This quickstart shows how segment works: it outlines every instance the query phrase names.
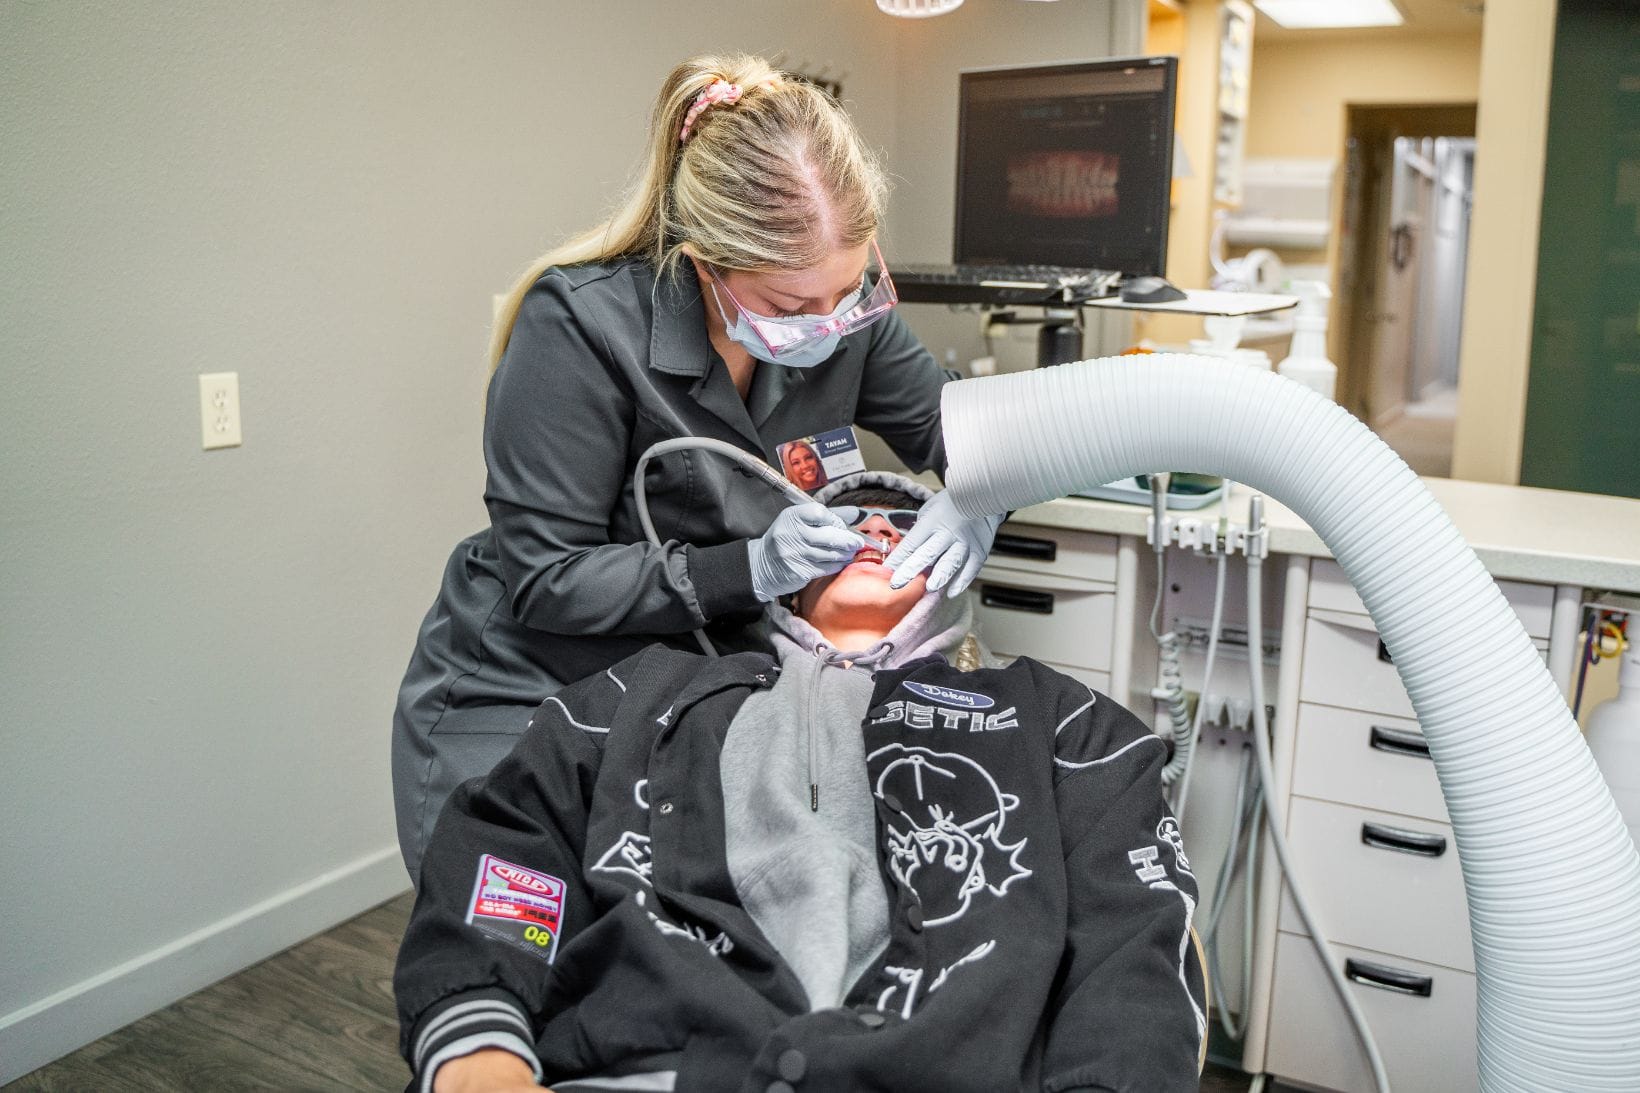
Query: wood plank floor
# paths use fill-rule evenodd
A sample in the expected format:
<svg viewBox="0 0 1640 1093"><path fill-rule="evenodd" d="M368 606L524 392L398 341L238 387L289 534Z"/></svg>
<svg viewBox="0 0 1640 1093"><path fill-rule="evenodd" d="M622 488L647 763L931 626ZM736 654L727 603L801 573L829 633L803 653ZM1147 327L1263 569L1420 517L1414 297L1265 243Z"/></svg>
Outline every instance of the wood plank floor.
<svg viewBox="0 0 1640 1093"><path fill-rule="evenodd" d="M393 959L413 902L408 893L140 1020L5 1087L7 1093L51 1093L276 1090L297 1093L315 1091L403 1089L410 1075L397 1050L397 1021L391 986Z"/></svg>
<svg viewBox="0 0 1640 1093"><path fill-rule="evenodd" d="M403 1090L410 1074L397 1053L397 1020L391 989L392 963L413 901L407 893L118 1031L4 1087L7 1093L208 1093L230 1093L241 1090L330 1093L343 1090ZM1243 1093L1249 1076L1210 1065L1201 1085L1202 1093Z"/></svg>

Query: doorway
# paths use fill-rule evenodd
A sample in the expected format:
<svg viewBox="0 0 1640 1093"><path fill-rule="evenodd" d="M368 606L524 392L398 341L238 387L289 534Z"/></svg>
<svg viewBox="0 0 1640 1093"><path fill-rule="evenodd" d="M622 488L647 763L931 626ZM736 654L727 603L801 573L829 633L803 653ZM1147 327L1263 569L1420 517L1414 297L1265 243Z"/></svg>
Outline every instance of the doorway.
<svg viewBox="0 0 1640 1093"><path fill-rule="evenodd" d="M1450 472L1457 399L1458 363L1475 151L1475 105L1348 106L1344 191L1339 257L1339 401L1366 422L1420 474L1445 477Z"/></svg>

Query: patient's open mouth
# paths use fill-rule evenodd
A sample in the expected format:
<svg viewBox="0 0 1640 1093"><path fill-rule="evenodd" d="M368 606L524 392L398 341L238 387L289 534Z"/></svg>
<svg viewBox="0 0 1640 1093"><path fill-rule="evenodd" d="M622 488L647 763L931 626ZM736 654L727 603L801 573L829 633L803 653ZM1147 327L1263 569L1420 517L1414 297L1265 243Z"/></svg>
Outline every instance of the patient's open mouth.
<svg viewBox="0 0 1640 1093"><path fill-rule="evenodd" d="M868 562L880 565L884 563L886 556L885 552L871 548L862 548L855 556L851 564Z"/></svg>

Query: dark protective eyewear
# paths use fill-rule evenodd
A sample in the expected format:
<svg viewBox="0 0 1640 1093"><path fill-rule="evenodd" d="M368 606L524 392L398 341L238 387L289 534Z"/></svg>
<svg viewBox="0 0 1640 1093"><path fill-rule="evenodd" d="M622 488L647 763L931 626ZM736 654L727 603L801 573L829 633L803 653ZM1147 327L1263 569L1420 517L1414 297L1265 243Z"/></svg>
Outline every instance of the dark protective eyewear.
<svg viewBox="0 0 1640 1093"><path fill-rule="evenodd" d="M918 510L898 509L866 508L850 506L842 506L837 510L844 518L850 529L858 528L873 516L879 516L888 521L893 527L902 532L909 532L916 524L919 514Z"/></svg>

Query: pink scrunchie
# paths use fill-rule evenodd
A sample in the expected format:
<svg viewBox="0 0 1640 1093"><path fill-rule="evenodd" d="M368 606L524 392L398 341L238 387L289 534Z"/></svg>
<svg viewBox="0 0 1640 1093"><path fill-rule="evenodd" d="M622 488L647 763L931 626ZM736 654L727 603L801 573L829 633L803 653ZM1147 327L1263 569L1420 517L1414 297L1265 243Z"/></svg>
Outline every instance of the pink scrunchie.
<svg viewBox="0 0 1640 1093"><path fill-rule="evenodd" d="M732 105L740 100L743 92L740 85L718 79L698 94L686 115L679 136L680 143L687 143L690 137L692 128L699 116L709 108L717 104ZM771 78L757 86L771 88L775 86L776 80Z"/></svg>

